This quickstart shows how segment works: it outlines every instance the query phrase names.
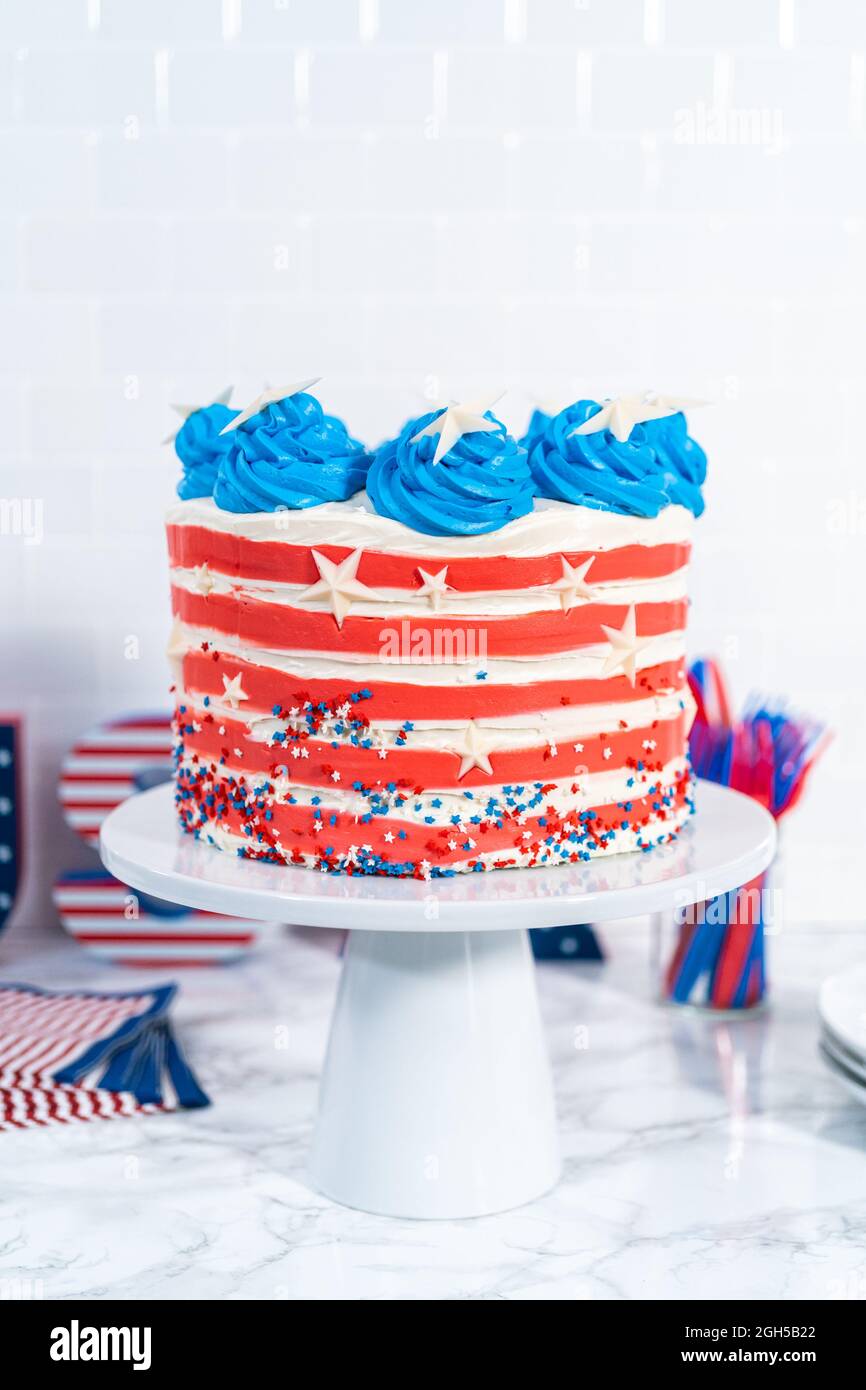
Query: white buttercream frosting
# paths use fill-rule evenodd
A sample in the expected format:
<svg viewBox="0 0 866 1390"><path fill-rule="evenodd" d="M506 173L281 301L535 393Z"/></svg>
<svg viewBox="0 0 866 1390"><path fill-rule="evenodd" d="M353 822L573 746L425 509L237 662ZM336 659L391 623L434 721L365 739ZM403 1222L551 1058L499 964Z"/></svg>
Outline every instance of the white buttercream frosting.
<svg viewBox="0 0 866 1390"><path fill-rule="evenodd" d="M630 545L653 545L690 542L695 518L684 506L667 506L655 518L642 518L545 499L536 499L533 511L488 534L471 537L429 536L374 512L363 493L345 502L327 503L306 509L259 513L233 513L219 509L210 497L175 503L165 517L169 524L198 526L256 540L269 540L304 546L333 545L384 553L439 557L530 557L562 552L603 551Z"/></svg>

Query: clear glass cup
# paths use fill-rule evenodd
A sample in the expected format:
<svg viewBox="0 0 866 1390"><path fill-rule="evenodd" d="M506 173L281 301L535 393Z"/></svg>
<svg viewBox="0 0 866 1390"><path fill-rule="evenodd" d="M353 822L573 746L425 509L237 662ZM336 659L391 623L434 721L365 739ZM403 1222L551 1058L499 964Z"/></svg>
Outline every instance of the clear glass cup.
<svg viewBox="0 0 866 1390"><path fill-rule="evenodd" d="M767 994L766 939L781 930L781 896L777 858L771 866L754 880L730 892L654 917L654 967L660 1000L669 1005L720 1014L736 1015L764 1006Z"/></svg>

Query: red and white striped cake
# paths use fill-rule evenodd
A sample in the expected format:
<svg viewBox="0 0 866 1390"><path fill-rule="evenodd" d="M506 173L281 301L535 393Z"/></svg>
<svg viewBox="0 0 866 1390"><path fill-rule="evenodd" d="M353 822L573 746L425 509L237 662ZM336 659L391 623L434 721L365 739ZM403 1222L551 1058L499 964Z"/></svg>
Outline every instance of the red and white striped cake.
<svg viewBox="0 0 866 1390"><path fill-rule="evenodd" d="M254 857L336 871L430 878L466 871L578 862L600 854L649 848L675 835L691 809L686 743L693 709L684 669L688 561L694 517L684 506L670 505L648 518L539 498L530 513L480 537L427 535L373 511L362 496L298 510L237 513L220 509L210 497L179 502L169 511L168 531L175 624L170 648L177 690L177 792L182 825L220 848Z"/></svg>

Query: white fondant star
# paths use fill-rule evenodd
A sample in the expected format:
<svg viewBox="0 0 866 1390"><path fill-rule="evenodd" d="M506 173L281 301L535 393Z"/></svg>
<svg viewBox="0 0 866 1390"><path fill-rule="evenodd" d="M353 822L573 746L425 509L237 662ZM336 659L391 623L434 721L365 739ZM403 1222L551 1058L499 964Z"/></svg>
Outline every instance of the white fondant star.
<svg viewBox="0 0 866 1390"><path fill-rule="evenodd" d="M704 402L646 392L641 395L634 394L626 395L606 401L599 410L575 430L575 434L586 435L608 429L620 443L628 440L635 425L676 413L687 405L698 405Z"/></svg>
<svg viewBox="0 0 866 1390"><path fill-rule="evenodd" d="M457 750L462 756L461 765L458 774L458 780L462 779L467 772L477 767L492 775L492 767L489 756L490 751L493 751L493 745L484 738L474 721L470 720L466 726L464 739L462 747Z"/></svg>
<svg viewBox="0 0 866 1390"><path fill-rule="evenodd" d="M315 550L311 552L319 571L320 579L307 589L299 596L302 601L322 597L329 598L332 611L340 629L354 599L367 599L377 597L373 591L357 579L357 571L363 552L360 547L338 564L328 559Z"/></svg>
<svg viewBox="0 0 866 1390"><path fill-rule="evenodd" d="M243 690L241 684L241 675L239 674L230 679L224 674L222 678L224 687L224 701L231 709L236 709L240 702L248 700L248 696Z"/></svg>
<svg viewBox="0 0 866 1390"><path fill-rule="evenodd" d="M440 610L443 597L452 587L446 583L447 565L434 575L430 574L422 568L418 566L418 572L424 582L417 592L419 597L428 597L434 612Z"/></svg>
<svg viewBox="0 0 866 1390"><path fill-rule="evenodd" d="M563 611L567 612L576 605L578 598L589 602L595 595L595 590L585 582L585 577L595 558L594 554L579 567L573 568L565 558L561 555L562 577L551 585L552 589L559 593Z"/></svg>
<svg viewBox="0 0 866 1390"><path fill-rule="evenodd" d="M658 410L658 418L670 414L678 413L687 409L705 406L709 404L708 400L701 398L694 398L682 396L673 396L655 392L648 392L648 399Z"/></svg>
<svg viewBox="0 0 866 1390"><path fill-rule="evenodd" d="M223 434L232 431L270 405L304 391L317 384L322 378L314 378L277 388L268 388L227 424L220 433Z"/></svg>
<svg viewBox="0 0 866 1390"><path fill-rule="evenodd" d="M215 582L209 569L207 562L193 567L193 587L199 592L206 596L209 595L215 586Z"/></svg>
<svg viewBox="0 0 866 1390"><path fill-rule="evenodd" d="M627 395L604 402L600 409L575 430L575 434L586 435L608 429L619 442L627 442L635 425L649 419L654 418L654 408L649 406L646 397L642 395Z"/></svg>
<svg viewBox="0 0 866 1390"><path fill-rule="evenodd" d="M413 436L410 442L415 443L426 435L438 434L439 438L432 462L437 465L464 433L489 432L499 428L498 424L485 418L485 414L501 397L501 393L491 400L449 405L437 416Z"/></svg>
<svg viewBox="0 0 866 1390"><path fill-rule="evenodd" d="M175 412L180 415L183 423L196 411L206 408L206 404L217 404L228 405L234 388L230 385L212 401L205 404L171 403L170 408ZM162 441L163 445L173 443L176 438L178 431L173 431Z"/></svg>
<svg viewBox="0 0 866 1390"><path fill-rule="evenodd" d="M635 686L636 658L639 653L653 642L655 638L638 638L636 632L636 620L635 605L632 603L627 613L622 629L618 630L602 624L602 630L611 644L611 649L605 660L601 674L603 678L621 669L628 679L631 686Z"/></svg>

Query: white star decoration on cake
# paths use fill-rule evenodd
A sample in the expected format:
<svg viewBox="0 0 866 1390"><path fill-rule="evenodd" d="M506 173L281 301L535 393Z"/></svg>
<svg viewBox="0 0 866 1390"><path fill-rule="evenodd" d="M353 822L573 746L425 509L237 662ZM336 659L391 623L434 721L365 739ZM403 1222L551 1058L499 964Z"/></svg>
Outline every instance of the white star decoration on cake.
<svg viewBox="0 0 866 1390"><path fill-rule="evenodd" d="M423 584L417 591L418 597L428 597L434 611L440 611L442 600L451 587L446 583L447 565L434 575L429 574L424 568L418 567L418 574L422 577Z"/></svg>
<svg viewBox="0 0 866 1390"><path fill-rule="evenodd" d="M452 403L412 437L410 442L414 443L427 435L440 434L432 462L437 465L460 438L466 433L494 431L499 428L498 424L485 418L485 414L502 397L501 393L489 400L466 403Z"/></svg>
<svg viewBox="0 0 866 1390"><path fill-rule="evenodd" d="M209 595L216 585L208 566L207 562L193 567L193 585L194 589L205 596Z"/></svg>
<svg viewBox="0 0 866 1390"><path fill-rule="evenodd" d="M706 403L696 399L669 396L647 392L641 395L624 395L604 402L599 410L573 432L582 436L608 429L621 444L628 440L635 425L674 414L688 407L700 405Z"/></svg>
<svg viewBox="0 0 866 1390"><path fill-rule="evenodd" d="M633 688L635 684L637 655L654 641L654 638L638 638L636 632L636 618L635 605L631 604L621 630L616 629L602 624L601 627L611 646L601 673L602 678L621 670Z"/></svg>
<svg viewBox="0 0 866 1390"><path fill-rule="evenodd" d="M248 700L248 695L243 690L241 684L241 675L239 674L230 679L223 674L224 696L225 703L231 708L237 709L240 702Z"/></svg>
<svg viewBox="0 0 866 1390"><path fill-rule="evenodd" d="M595 559L594 555L578 567L574 569L564 556L560 556L563 572L562 577L551 585L551 589L559 593L562 608L566 613L577 604L578 598L589 602L595 595L595 589L585 582L586 575Z"/></svg>
<svg viewBox="0 0 866 1390"><path fill-rule="evenodd" d="M470 720L466 725L463 744L457 751L463 756L458 774L458 780L462 779L466 773L477 767L488 774L492 774L492 767L489 756L490 752L494 750L495 745L480 731L474 721Z"/></svg>
<svg viewBox="0 0 866 1390"><path fill-rule="evenodd" d="M268 388L262 393L232 420L226 425L220 433L224 434L232 431L270 405L304 391L317 384L322 378L314 378L277 388Z"/></svg>
<svg viewBox="0 0 866 1390"><path fill-rule="evenodd" d="M696 398L681 396L672 396L651 391L647 393L649 401L658 409L659 418L662 416L708 405L709 401L703 398Z"/></svg>
<svg viewBox="0 0 866 1390"><path fill-rule="evenodd" d="M377 598L376 593L357 579L357 571L363 552L360 547L338 564L328 559L315 550L310 551L319 571L320 579L298 596L303 601L316 598L328 598L339 628L343 627L343 622L350 610L353 600Z"/></svg>
<svg viewBox="0 0 866 1390"><path fill-rule="evenodd" d="M234 388L229 386L211 402L205 404L171 403L170 408L181 416L182 424L194 413L210 404L228 405ZM169 434L162 442L164 446L173 443L178 433L177 430Z"/></svg>

